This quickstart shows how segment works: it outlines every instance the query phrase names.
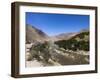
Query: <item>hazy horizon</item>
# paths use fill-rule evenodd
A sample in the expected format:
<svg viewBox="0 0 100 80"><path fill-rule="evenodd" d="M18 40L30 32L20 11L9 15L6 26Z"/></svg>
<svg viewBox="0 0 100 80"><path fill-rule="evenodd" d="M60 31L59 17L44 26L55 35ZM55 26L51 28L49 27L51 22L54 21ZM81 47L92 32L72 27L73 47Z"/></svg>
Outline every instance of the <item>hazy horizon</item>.
<svg viewBox="0 0 100 80"><path fill-rule="evenodd" d="M26 12L26 24L32 25L32 26L36 27L36 28L41 30L46 33L46 34L50 36L54 36L59 34L66 33L79 32L81 30L85 29L89 29L89 17L90 19L89 15L80 15L66 14L58 14L44 13L40 13Z"/></svg>

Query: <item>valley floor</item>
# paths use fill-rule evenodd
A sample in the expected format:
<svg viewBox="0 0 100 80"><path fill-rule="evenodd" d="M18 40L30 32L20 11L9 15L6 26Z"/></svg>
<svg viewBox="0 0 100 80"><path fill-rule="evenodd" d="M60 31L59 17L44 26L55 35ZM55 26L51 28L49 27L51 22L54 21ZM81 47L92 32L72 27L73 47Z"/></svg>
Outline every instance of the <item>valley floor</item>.
<svg viewBox="0 0 100 80"><path fill-rule="evenodd" d="M85 64L89 64L89 55L83 54L77 53L79 54L69 52L65 53L60 52L62 51L56 50L56 55L54 55L56 60L58 61L54 61L53 59L49 59L48 64L47 62L39 61L35 59L34 59L30 61L26 61L26 67L37 67L50 66L55 66L68 65L78 65Z"/></svg>

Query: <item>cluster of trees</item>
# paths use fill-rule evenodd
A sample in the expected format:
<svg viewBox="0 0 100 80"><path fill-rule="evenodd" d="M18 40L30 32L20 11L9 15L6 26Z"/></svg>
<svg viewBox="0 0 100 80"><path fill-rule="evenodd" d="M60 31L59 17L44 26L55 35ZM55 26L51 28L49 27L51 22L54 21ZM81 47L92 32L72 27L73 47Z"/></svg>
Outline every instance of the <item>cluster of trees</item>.
<svg viewBox="0 0 100 80"><path fill-rule="evenodd" d="M55 42L55 44L56 44L60 47L64 48L65 49L74 50L72 51L80 50L89 51L89 40L85 41L84 38L85 35L89 35L89 32L83 32L85 33L81 33L74 37L68 40L63 40ZM78 41L74 38L79 37L80 39L84 39L79 41Z"/></svg>
<svg viewBox="0 0 100 80"><path fill-rule="evenodd" d="M82 32L79 34L78 34L71 39L73 39L77 37L81 38L79 39L84 39L85 35L88 35L89 37L89 32L88 31L86 32Z"/></svg>
<svg viewBox="0 0 100 80"><path fill-rule="evenodd" d="M74 50L72 51L80 50L89 51L89 41L84 41L70 40L63 40L61 41L55 42L55 44L56 44L60 47L65 49Z"/></svg>
<svg viewBox="0 0 100 80"><path fill-rule="evenodd" d="M84 32L77 35L77 37L78 35L80 39L83 39L85 35L89 35L89 32Z"/></svg>

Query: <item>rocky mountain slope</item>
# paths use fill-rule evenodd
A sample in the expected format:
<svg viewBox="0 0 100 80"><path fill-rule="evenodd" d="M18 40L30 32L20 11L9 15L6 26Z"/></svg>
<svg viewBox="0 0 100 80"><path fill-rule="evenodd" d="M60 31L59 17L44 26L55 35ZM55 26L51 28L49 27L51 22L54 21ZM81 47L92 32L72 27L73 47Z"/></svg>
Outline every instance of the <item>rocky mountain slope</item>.
<svg viewBox="0 0 100 80"><path fill-rule="evenodd" d="M84 31L83 33L83 31L79 33L67 40L60 40L55 42L55 45L56 43L59 47L63 47L62 48L76 51L77 50L82 50L89 51L89 31Z"/></svg>
<svg viewBox="0 0 100 80"><path fill-rule="evenodd" d="M33 26L27 24L26 27L26 42L32 42L37 41L42 42L49 39L49 36L47 35L42 31Z"/></svg>
<svg viewBox="0 0 100 80"><path fill-rule="evenodd" d="M52 41L66 40L67 40L78 34L79 33L64 33L53 36L49 36L41 30L40 30L35 27L28 24L26 26L26 42L32 42L37 41L42 42L51 40Z"/></svg>

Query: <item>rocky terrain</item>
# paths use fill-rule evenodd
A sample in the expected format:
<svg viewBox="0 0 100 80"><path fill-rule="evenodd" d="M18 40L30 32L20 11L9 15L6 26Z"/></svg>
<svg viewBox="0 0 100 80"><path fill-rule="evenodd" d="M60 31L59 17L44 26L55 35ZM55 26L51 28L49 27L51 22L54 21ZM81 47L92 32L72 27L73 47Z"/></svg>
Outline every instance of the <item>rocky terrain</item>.
<svg viewBox="0 0 100 80"><path fill-rule="evenodd" d="M74 65L85 64L89 64L89 31L87 30L82 31L75 33L65 33L61 34L51 37L47 35L42 31L30 25L26 25L26 67L32 67L49 66L53 66L70 65Z"/></svg>

